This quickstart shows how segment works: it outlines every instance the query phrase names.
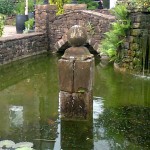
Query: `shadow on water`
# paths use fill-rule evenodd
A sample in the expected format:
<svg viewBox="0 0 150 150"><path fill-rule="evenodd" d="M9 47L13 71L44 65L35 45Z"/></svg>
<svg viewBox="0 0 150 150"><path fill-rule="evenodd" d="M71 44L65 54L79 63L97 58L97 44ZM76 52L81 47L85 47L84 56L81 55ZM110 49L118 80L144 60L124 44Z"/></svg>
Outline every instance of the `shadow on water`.
<svg viewBox="0 0 150 150"><path fill-rule="evenodd" d="M150 80L137 77L126 74L121 74L114 71L112 66L108 66L103 68L96 61L95 72L94 99L93 104L93 119L83 122L61 121L59 118L59 104L58 95L59 91L58 84L58 74L57 65L58 57L51 55L48 56L45 54L15 62L0 67L0 140L10 139L17 143L18 142L26 141L33 142L35 150L61 150L59 149L68 150L93 150L146 150L150 149L150 99L149 101L150 93Z"/></svg>

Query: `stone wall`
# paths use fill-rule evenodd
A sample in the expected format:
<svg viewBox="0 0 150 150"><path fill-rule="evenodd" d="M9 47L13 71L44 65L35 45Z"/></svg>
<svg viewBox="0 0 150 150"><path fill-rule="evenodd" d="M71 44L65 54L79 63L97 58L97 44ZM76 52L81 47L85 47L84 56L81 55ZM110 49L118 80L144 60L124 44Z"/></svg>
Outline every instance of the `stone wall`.
<svg viewBox="0 0 150 150"><path fill-rule="evenodd" d="M48 48L48 41L45 34L41 33L32 33L28 34L18 34L17 36L3 37L0 38L0 65L3 64L9 63L9 62L20 59L30 56L38 54L45 52L47 52Z"/></svg>
<svg viewBox="0 0 150 150"><path fill-rule="evenodd" d="M80 25L86 28L86 29L88 33L88 43L96 50L98 49L98 45L103 37L105 32L108 31L111 22L115 20L114 16L104 14L97 12L85 10L77 10L69 12L66 13L62 15L56 16L57 9L56 5L36 5L35 10L35 33L17 35L12 37L2 38L0 38L0 64L3 64L19 59L44 52L51 49L51 51L56 51L61 48L61 47L66 41L66 34L69 29L74 25Z"/></svg>
<svg viewBox="0 0 150 150"><path fill-rule="evenodd" d="M114 16L100 13L98 12L86 10L79 10L77 11L72 11L59 16L56 16L55 19L49 22L49 27L50 33L49 31L49 36L51 47L51 49L58 51L63 45L66 41L66 34L69 29L74 25L80 25L84 27L87 30L88 34L88 42L96 51L98 48L98 44L99 44L101 39L104 37L104 33L109 29L111 23L115 20Z"/></svg>
<svg viewBox="0 0 150 150"><path fill-rule="evenodd" d="M47 33L49 30L49 22L50 22L55 18L57 9L56 5L36 5L35 10L35 30L36 32L40 32Z"/></svg>
<svg viewBox="0 0 150 150"><path fill-rule="evenodd" d="M101 39L104 37L104 33L109 30L110 25L115 19L115 17L111 15L98 12L94 11L84 10L80 10L82 7L82 9L86 9L85 5L84 7L78 4L71 4L67 4L67 8L71 5L71 9L70 12L66 11L67 12L62 15L56 16L57 9L56 5L37 5L35 9L35 31L37 32L41 32L46 33L48 39L49 47L52 51L59 51L67 41L66 36L67 31L74 25L80 25L86 28L89 36L88 41L89 45L91 45L96 51L98 48L98 43L99 45Z"/></svg>
<svg viewBox="0 0 150 150"><path fill-rule="evenodd" d="M123 70L134 71L138 72L145 71L150 69L150 12L144 11L143 12L136 10L132 10L129 17L131 20L131 28L125 41L123 47L121 51L121 60L119 63L119 67L123 69Z"/></svg>

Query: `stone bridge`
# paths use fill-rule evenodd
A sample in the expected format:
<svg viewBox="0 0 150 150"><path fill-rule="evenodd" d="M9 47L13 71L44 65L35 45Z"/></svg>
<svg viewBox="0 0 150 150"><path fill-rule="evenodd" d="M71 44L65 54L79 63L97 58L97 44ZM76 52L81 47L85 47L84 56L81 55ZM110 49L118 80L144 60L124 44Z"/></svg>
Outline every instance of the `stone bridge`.
<svg viewBox="0 0 150 150"><path fill-rule="evenodd" d="M68 12L62 15L56 16L56 6L54 5L37 5L36 8L35 23L36 21L35 27L36 31L41 32L45 32L47 35L50 44L49 47L53 52L64 51L67 47L68 49L69 45L66 36L67 31L74 25L80 25L84 27L87 30L88 34L88 38L86 46L92 51L97 53L98 47L98 46L100 42L104 36L104 33L108 31L109 28L111 23L115 20L114 16L107 14L103 12L99 12L87 10L76 10Z"/></svg>

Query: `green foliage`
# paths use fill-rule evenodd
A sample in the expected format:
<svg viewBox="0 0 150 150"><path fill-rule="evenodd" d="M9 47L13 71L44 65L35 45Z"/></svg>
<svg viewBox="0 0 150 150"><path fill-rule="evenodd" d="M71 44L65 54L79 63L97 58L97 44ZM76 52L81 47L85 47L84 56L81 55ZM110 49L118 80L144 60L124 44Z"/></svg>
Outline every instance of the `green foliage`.
<svg viewBox="0 0 150 150"><path fill-rule="evenodd" d="M98 3L92 0L77 0L79 4L83 3L87 4L87 9L92 10L99 8L98 7Z"/></svg>
<svg viewBox="0 0 150 150"><path fill-rule="evenodd" d="M36 0L36 4L43 4L43 0Z"/></svg>
<svg viewBox="0 0 150 150"><path fill-rule="evenodd" d="M14 11L14 2L11 0L0 0L0 13L2 14L9 15L13 13Z"/></svg>
<svg viewBox="0 0 150 150"><path fill-rule="evenodd" d="M19 0L15 7L15 13L18 14L24 14L25 12L25 0Z"/></svg>
<svg viewBox="0 0 150 150"><path fill-rule="evenodd" d="M33 12L34 10L34 1L32 0L28 0L28 12Z"/></svg>
<svg viewBox="0 0 150 150"><path fill-rule="evenodd" d="M1 37L3 33L4 25L5 16L2 14L0 14L0 37Z"/></svg>
<svg viewBox="0 0 150 150"><path fill-rule="evenodd" d="M150 9L150 0L128 0L127 2L129 5L129 7L134 8L143 8Z"/></svg>
<svg viewBox="0 0 150 150"><path fill-rule="evenodd" d="M105 33L105 39L103 39L99 48L99 50L103 53L107 54L108 56L112 58L112 60L116 59L118 55L117 51L120 46L122 43L126 35L126 31L129 29L130 25L130 20L126 17L128 16L128 12L125 5L119 4L120 5L116 5L116 6L112 11L115 16L116 16L116 22L112 23L112 26L110 31Z"/></svg>
<svg viewBox="0 0 150 150"><path fill-rule="evenodd" d="M103 0L103 7L105 8L109 8L109 0Z"/></svg>
<svg viewBox="0 0 150 150"><path fill-rule="evenodd" d="M34 18L31 18L25 22L25 28L30 29L28 30L33 29L34 23Z"/></svg>
<svg viewBox="0 0 150 150"><path fill-rule="evenodd" d="M25 22L25 28L24 33L28 33L29 31L33 29L34 25L34 20L35 22L34 18L31 18Z"/></svg>
<svg viewBox="0 0 150 150"><path fill-rule="evenodd" d="M64 12L63 5L66 3L68 3L72 0L49 0L50 2L50 4L56 4L58 9L57 15L63 14Z"/></svg>
<svg viewBox="0 0 150 150"><path fill-rule="evenodd" d="M111 13L115 15L116 19L121 20L126 20L128 14L127 11L126 5L120 4L116 5L112 10L111 8Z"/></svg>
<svg viewBox="0 0 150 150"><path fill-rule="evenodd" d="M25 14L25 9L26 3L25 5L25 0L19 0L17 4L16 2L15 11L15 13L18 14ZM34 10L34 1L32 0L28 0L28 12L33 12Z"/></svg>

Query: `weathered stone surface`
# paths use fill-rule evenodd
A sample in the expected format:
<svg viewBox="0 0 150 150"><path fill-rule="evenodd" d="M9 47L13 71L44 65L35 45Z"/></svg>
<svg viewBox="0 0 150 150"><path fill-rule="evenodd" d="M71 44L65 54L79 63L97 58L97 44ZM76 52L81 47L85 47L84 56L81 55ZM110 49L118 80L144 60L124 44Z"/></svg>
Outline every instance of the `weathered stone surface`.
<svg viewBox="0 0 150 150"><path fill-rule="evenodd" d="M125 42L124 44L124 48L127 49L129 49L129 42Z"/></svg>
<svg viewBox="0 0 150 150"><path fill-rule="evenodd" d="M62 58L67 60L74 61L75 63L76 60L83 61L88 59L93 58L93 56L86 47L81 46L79 47L72 47L67 49L62 57Z"/></svg>
<svg viewBox="0 0 150 150"><path fill-rule="evenodd" d="M138 23L133 23L132 27L133 25L133 28L140 28L140 25L142 24Z"/></svg>
<svg viewBox="0 0 150 150"><path fill-rule="evenodd" d="M63 91L69 92L73 92L73 83L74 85L73 80L74 76L73 75L73 62L69 60L60 59L58 63L59 73L59 80L60 90Z"/></svg>
<svg viewBox="0 0 150 150"><path fill-rule="evenodd" d="M77 10L86 10L87 8L87 4L64 4L63 9L64 7L65 12Z"/></svg>
<svg viewBox="0 0 150 150"><path fill-rule="evenodd" d="M114 16L109 15L101 14L97 12L84 10L75 10L77 11L72 11L62 15L58 16L56 16L54 20L49 21L49 38L51 42L52 47L53 48L51 49L55 51L59 49L56 49L52 46L55 45L59 45L55 43L60 40L57 36L58 35L58 30L64 31L60 33L59 33L62 38L66 35L68 31L72 26L77 25L81 25L84 29L88 31L88 38L92 37L93 34L97 40L100 42L98 42L99 44L104 35L104 32L108 31L110 27L110 24L115 20ZM98 48L98 46L95 46L95 48ZM95 44L94 42L93 47ZM50 35L54 34L53 35L53 36ZM58 20L60 21L57 21ZM61 48L60 49L61 51ZM97 52L97 49L96 50Z"/></svg>
<svg viewBox="0 0 150 150"><path fill-rule="evenodd" d="M125 70L129 70L131 72L136 70L137 71L141 71L146 65L144 67L143 64L143 60L147 60L145 62L149 62L147 57L146 54L147 53L148 55L149 45L147 43L150 32L150 25L149 27L150 21L149 23L150 12L141 10L132 10L129 17L130 17L131 21L131 29L129 33L128 31L127 37L124 44L124 46L127 41L129 42L129 49L127 46L127 52L123 53L122 54L123 59L120 62L120 68L125 68ZM147 64L148 67L148 63Z"/></svg>
<svg viewBox="0 0 150 150"><path fill-rule="evenodd" d="M140 29L132 29L131 32L132 37L133 36L137 36L140 35L142 30Z"/></svg>
<svg viewBox="0 0 150 150"><path fill-rule="evenodd" d="M73 47L68 48L65 52L61 59L59 61L59 72L60 92L60 96L59 96L61 103L61 118L68 119L87 119L90 115L92 111L92 90L93 86L94 70L94 58L87 48L83 46L87 39L87 35L85 30L80 26L73 26L69 31L67 34L68 41Z"/></svg>
<svg viewBox="0 0 150 150"><path fill-rule="evenodd" d="M92 59L88 59L90 60L82 61L76 61L74 65L74 92L80 92L81 89L83 92L86 91L91 91L93 87L93 82L94 76L93 78L94 73L93 75L94 69L94 60Z"/></svg>
<svg viewBox="0 0 150 150"><path fill-rule="evenodd" d="M135 51L139 49L139 44L137 43L131 43L130 46L130 50Z"/></svg>
<svg viewBox="0 0 150 150"><path fill-rule="evenodd" d="M56 5L36 5L35 8L35 15L36 13L35 18L35 31L38 32L42 32L47 33L48 30L49 32L49 28L48 23L54 19L56 15L57 7Z"/></svg>
<svg viewBox="0 0 150 150"><path fill-rule="evenodd" d="M45 34L41 33L32 33L28 34L24 34L18 35L15 37L13 36L0 38L0 65L3 64L5 64L15 60L30 56L38 54L45 52L47 52L48 48L48 41Z"/></svg>
<svg viewBox="0 0 150 150"><path fill-rule="evenodd" d="M75 47L81 46L85 44L87 40L87 34L86 30L82 27L78 25L75 25L71 27L68 32L67 35L68 42L72 45L70 46L77 46Z"/></svg>
<svg viewBox="0 0 150 150"><path fill-rule="evenodd" d="M93 103L92 102L92 93L91 91L87 92L70 93L62 91L60 91L59 96L60 100L61 112L61 119L70 119L68 120L73 119L71 120L78 119L88 119L90 115L91 117Z"/></svg>

